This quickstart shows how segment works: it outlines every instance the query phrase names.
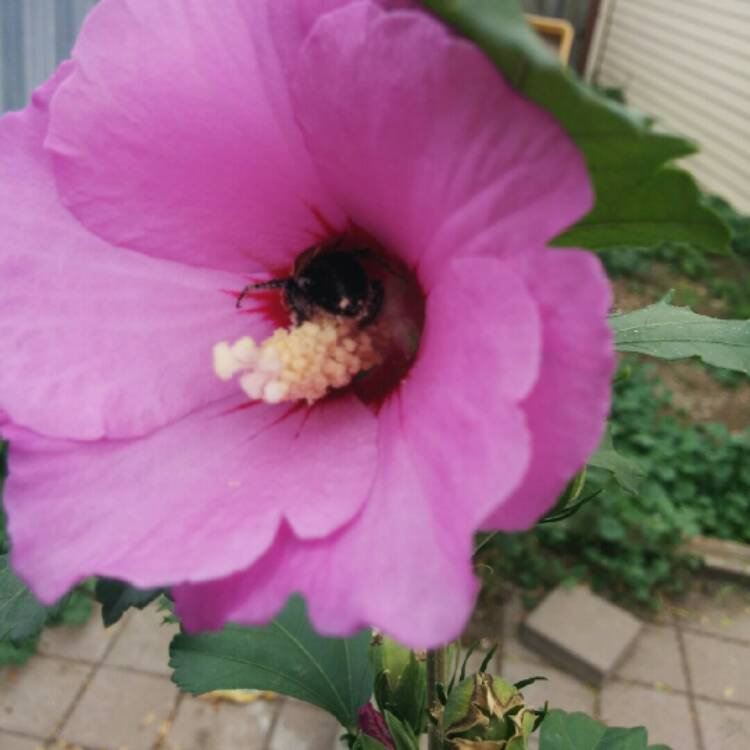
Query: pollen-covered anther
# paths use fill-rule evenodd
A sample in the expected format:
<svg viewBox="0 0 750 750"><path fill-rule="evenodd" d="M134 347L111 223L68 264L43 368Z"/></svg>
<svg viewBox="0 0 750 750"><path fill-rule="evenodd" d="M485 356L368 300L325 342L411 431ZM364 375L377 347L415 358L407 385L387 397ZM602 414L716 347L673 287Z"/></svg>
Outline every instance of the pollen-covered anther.
<svg viewBox="0 0 750 750"><path fill-rule="evenodd" d="M251 337L243 337L231 345L227 342L220 342L214 346L214 370L219 379L226 380L238 376L240 385L249 398L274 404L286 401L303 400L312 403L324 397L329 391L347 386L359 373L366 372L382 362L385 338L376 325L363 330L359 327L357 321L329 315L320 315L296 327L278 329L259 346Z"/></svg>

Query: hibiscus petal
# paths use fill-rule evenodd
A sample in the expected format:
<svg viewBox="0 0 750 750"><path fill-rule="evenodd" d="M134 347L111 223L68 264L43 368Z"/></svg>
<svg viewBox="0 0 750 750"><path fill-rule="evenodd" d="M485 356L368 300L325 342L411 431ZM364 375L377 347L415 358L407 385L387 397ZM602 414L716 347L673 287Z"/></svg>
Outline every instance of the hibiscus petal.
<svg viewBox="0 0 750 750"><path fill-rule="evenodd" d="M211 579L248 567L268 549L283 519L301 539L327 536L355 516L374 481L376 450L376 421L372 413L354 398L336 400L308 410L289 411L260 404L238 409L236 398L194 413L176 423L137 440L84 443L46 439L10 424L2 428L3 435L10 440L9 475L5 490L14 567L44 602L51 602L82 578L96 574L124 579L143 587Z"/></svg>
<svg viewBox="0 0 750 750"><path fill-rule="evenodd" d="M232 298L223 290L242 288L244 278L153 259L111 247L86 231L59 202L48 154L41 147L48 119L47 100L72 67L67 64L34 98L27 110L6 116L0 122L0 223L4 229L0 243L0 277L4 281L0 302L0 407L18 424L44 434L75 439L94 439L104 436L129 437L145 433L232 392L236 386L221 384L214 375L210 361L213 343L245 334L262 335L267 327L258 317L238 314Z"/></svg>
<svg viewBox="0 0 750 750"><path fill-rule="evenodd" d="M470 615L477 587L470 565L473 530L494 506L516 488L524 474L529 458L529 439L523 411L514 403L530 391L537 377L540 342L539 316L525 285L507 265L493 259L479 258L459 261L448 267L428 298L426 322L418 360L408 377L379 413L378 477L364 510L350 526L329 539L306 544L284 529L267 555L252 568L222 581L181 587L175 591L179 614L189 628L218 628L228 619L256 625L271 618L293 591L306 595L312 620L323 633L346 636L362 626L375 625L407 645L423 647L441 644L459 635Z"/></svg>
<svg viewBox="0 0 750 750"><path fill-rule="evenodd" d="M529 460L529 438L525 416L518 403L529 393L538 379L541 350L541 327L537 307L525 285L509 264L488 258L458 260L446 267L427 299L426 321L417 362L397 393L403 428L414 462L433 487L430 493L436 503L444 503L441 512L455 514L454 522L470 534L493 507L516 488L524 474Z"/></svg>
<svg viewBox="0 0 750 750"><path fill-rule="evenodd" d="M532 440L531 461L520 488L480 525L484 528L511 531L527 528L552 506L568 481L581 468L600 442L609 410L611 394L611 380L615 365L611 332L605 318L611 303L610 288L598 258L588 253L574 250L545 250L527 267L528 283L540 308L543 324L543 354L539 381L524 405Z"/></svg>
<svg viewBox="0 0 750 750"><path fill-rule="evenodd" d="M369 2L356 2L319 18L299 56L293 86L294 106L312 156L329 192L352 220L411 263L419 264L420 278L427 286L441 259L456 253L481 229L493 237L497 255L514 248L540 246L586 213L592 205L592 191L581 154L553 118L512 90L485 56L471 44L451 35L447 29L423 12L396 11L388 13ZM430 242L439 229L439 242Z"/></svg>
<svg viewBox="0 0 750 750"><path fill-rule="evenodd" d="M274 33L288 41L286 34L296 21L294 16L269 24L270 0L214 2L200 0L111 0L100 3L89 15L72 55L79 65L54 98L47 145L53 152L60 191L65 202L88 229L113 243L154 255L210 267L244 271L256 261L271 269L290 264L296 254L326 233L318 215L334 225L342 224L342 215L327 197L313 171L290 110L287 84L274 42Z"/></svg>
<svg viewBox="0 0 750 750"><path fill-rule="evenodd" d="M284 528L265 557L247 571L220 581L174 588L178 613L188 629L218 628L227 620L251 624L264 623L279 610L291 592L301 592L306 598L311 619L320 633L341 637L350 635L361 627L377 626L404 644L422 648L446 642L461 633L473 606L478 586L470 565L471 535L457 533L449 518L437 515L419 472L410 459L412 449L399 434L397 405L392 401L381 410L381 437L379 441L378 476L373 491L360 515L345 529L324 540L304 543Z"/></svg>

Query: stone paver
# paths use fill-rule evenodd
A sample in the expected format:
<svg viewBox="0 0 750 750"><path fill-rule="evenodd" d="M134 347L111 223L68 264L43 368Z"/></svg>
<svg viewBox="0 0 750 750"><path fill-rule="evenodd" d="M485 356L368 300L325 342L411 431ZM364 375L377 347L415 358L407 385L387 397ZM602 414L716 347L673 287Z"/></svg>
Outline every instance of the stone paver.
<svg viewBox="0 0 750 750"><path fill-rule="evenodd" d="M178 630L176 625L163 623L165 613L158 611L155 605L151 605L142 611L136 611L131 613L112 649L105 660L105 664L170 676L171 671L168 665L169 659L169 643Z"/></svg>
<svg viewBox="0 0 750 750"><path fill-rule="evenodd" d="M696 630L722 638L732 638L750 642L750 592L731 585L718 586L714 585L690 593L673 611L677 622L683 628Z"/></svg>
<svg viewBox="0 0 750 750"><path fill-rule="evenodd" d="M502 626L501 630L504 642L509 638L517 638L520 624L526 619L528 612L523 605L520 594L516 592L509 596L502 606Z"/></svg>
<svg viewBox="0 0 750 750"><path fill-rule="evenodd" d="M7 669L0 672L0 730L16 731L42 738L50 736L68 711L91 671L91 666L39 656L34 658L21 669Z"/></svg>
<svg viewBox="0 0 750 750"><path fill-rule="evenodd" d="M162 726L173 710L177 696L177 690L167 678L149 674L140 674L101 666L84 694L59 734L63 740L76 744L110 750L118 750L125 747L129 750L150 750Z"/></svg>
<svg viewBox="0 0 750 750"><path fill-rule="evenodd" d="M40 640L38 649L39 653L51 656L79 661L96 663L100 661L111 644L114 637L120 630L120 623L105 629L102 624L99 606L86 624L82 626L63 626L45 629Z"/></svg>
<svg viewBox="0 0 750 750"><path fill-rule="evenodd" d="M694 691L696 695L750 705L750 645L743 645L729 641L723 641L712 637L687 632L683 634L689 667Z"/></svg>
<svg viewBox="0 0 750 750"><path fill-rule="evenodd" d="M538 665L548 666L548 664L539 653L530 649L514 636L508 636L502 643L500 659L501 673L507 660L520 660Z"/></svg>
<svg viewBox="0 0 750 750"><path fill-rule="evenodd" d="M743 709L700 700L696 703L701 729L706 750L744 750L750 747L750 711Z"/></svg>
<svg viewBox="0 0 750 750"><path fill-rule="evenodd" d="M611 674L632 645L642 628L642 623L632 615L595 595L585 586L580 585L571 589L561 586L554 590L525 620L519 632L522 642L568 673L573 674L585 681L598 685Z"/></svg>
<svg viewBox="0 0 750 750"><path fill-rule="evenodd" d="M275 701L260 700L248 705L235 705L224 702L214 702L185 695L182 699L173 724L166 741L165 750L233 750L241 748L245 750L261 750L271 725L276 708Z"/></svg>
<svg viewBox="0 0 750 750"><path fill-rule="evenodd" d="M604 686L601 697L601 719L610 726L632 727L641 725L647 727L650 744L666 743L674 750L700 750L695 734L687 696L660 691L640 686L614 681ZM710 746L710 750L722 750L719 746Z"/></svg>
<svg viewBox="0 0 750 750"><path fill-rule="evenodd" d="M0 731L0 750L43 750L39 740L31 739L5 733Z"/></svg>
<svg viewBox="0 0 750 750"><path fill-rule="evenodd" d="M502 678L509 682L514 683L533 676L545 676L547 680L538 682L523 688L524 698L529 705L541 708L547 700L550 706L568 711L582 711L589 714L594 714L596 690L552 666L540 664L515 657L508 657L503 660Z"/></svg>
<svg viewBox="0 0 750 750"><path fill-rule="evenodd" d="M340 730L338 723L329 715L307 704L287 699L282 707L277 724L272 735L269 750L330 750Z"/></svg>
<svg viewBox="0 0 750 750"><path fill-rule="evenodd" d="M165 676L168 644L174 629L160 627L162 615L152 609L128 614L120 628L106 634L95 619L84 628L49 631L42 636L42 653L23 668L0 671L0 750L54 750L65 747L65 742L90 750L339 750L339 725L324 712L293 700L259 701L245 706L180 696ZM647 625L616 671L617 676L606 680L601 693L545 660L517 640L518 624L526 614L515 596L493 623L491 610L476 634L492 641L492 628L501 646L491 669L510 682L541 674L549 679L523 689L528 703L585 712L610 723L625 726L646 725L652 743L664 743L674 750L745 750L750 744L750 628L745 594L725 587L693 595L660 624ZM694 730L699 721L705 741L701 746ZM478 668L482 653L473 655L469 668Z"/></svg>
<svg viewBox="0 0 750 750"><path fill-rule="evenodd" d="M749 545L708 537L695 537L687 546L687 551L698 556L702 559L705 573L718 580L731 581L738 584L745 585L750 581L750 549Z"/></svg>
<svg viewBox="0 0 750 750"><path fill-rule="evenodd" d="M617 672L618 677L648 683L656 688L666 687L684 691L686 687L686 677L684 673L679 645L672 627L646 626L634 645L631 652Z"/></svg>

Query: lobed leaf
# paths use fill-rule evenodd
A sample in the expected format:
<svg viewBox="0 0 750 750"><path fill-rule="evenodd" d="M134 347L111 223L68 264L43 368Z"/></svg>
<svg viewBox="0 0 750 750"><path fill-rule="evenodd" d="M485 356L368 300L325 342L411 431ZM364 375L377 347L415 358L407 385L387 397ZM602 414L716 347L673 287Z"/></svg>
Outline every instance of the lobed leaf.
<svg viewBox="0 0 750 750"><path fill-rule="evenodd" d="M282 612L265 627L251 628L230 625L219 632L194 635L181 634L172 639L170 666L174 669L173 680L181 689L196 694L219 689L257 689L273 691L297 698L322 708L336 717L344 727L353 728L356 724L358 709L370 699L374 675L368 653L371 636L368 630L348 639L324 638L316 633L307 619L304 602L298 597L292 597Z"/></svg>
<svg viewBox="0 0 750 750"><path fill-rule="evenodd" d="M24 640L14 643L9 640L0 640L0 668L7 665L16 666L21 666L30 660L36 653L39 634Z"/></svg>
<svg viewBox="0 0 750 750"><path fill-rule="evenodd" d="M569 713L559 710L549 711L541 727L539 750L659 750L656 746L649 748L647 733L644 727L637 727L632 729L610 728L583 713ZM664 750L670 750L664 746L658 746Z"/></svg>
<svg viewBox="0 0 750 750"><path fill-rule="evenodd" d="M145 589L138 589L124 582L113 579L101 578L97 580L95 591L95 598L102 606L102 617L105 627L109 627L118 621L129 608L135 607L141 610L163 593L163 589L159 588Z"/></svg>
<svg viewBox="0 0 750 750"><path fill-rule="evenodd" d="M7 444L0 439L0 555L9 552L9 541L7 537L5 516L2 505L3 490L5 479L7 475Z"/></svg>
<svg viewBox="0 0 750 750"><path fill-rule="evenodd" d="M18 643L34 637L40 632L47 618L48 608L41 604L21 580L12 571L9 563L8 554L1 554L0 559L0 640L8 639L13 643Z"/></svg>
<svg viewBox="0 0 750 750"><path fill-rule="evenodd" d="M621 454L615 449L612 436L611 425L608 425L605 435L598 449L589 459L588 465L605 470L611 473L619 484L630 493L637 494L645 473L641 467L636 461Z"/></svg>
<svg viewBox="0 0 750 750"><path fill-rule="evenodd" d="M670 360L694 357L698 357L707 364L750 374L750 321L716 319L698 314L685 307L672 306L669 295L658 302L636 311L610 316L609 323L615 334L615 346L618 351L639 353Z"/></svg>

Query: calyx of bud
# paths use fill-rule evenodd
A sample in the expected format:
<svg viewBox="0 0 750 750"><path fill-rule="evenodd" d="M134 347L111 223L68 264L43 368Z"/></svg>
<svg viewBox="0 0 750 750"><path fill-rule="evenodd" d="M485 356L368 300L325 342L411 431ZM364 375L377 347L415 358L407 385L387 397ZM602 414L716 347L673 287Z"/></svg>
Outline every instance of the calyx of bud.
<svg viewBox="0 0 750 750"><path fill-rule="evenodd" d="M523 695L513 685L489 674L480 672L466 679L451 691L445 710L444 723L447 746L453 750L526 750L528 737L533 732L537 717L537 713L525 706Z"/></svg>

